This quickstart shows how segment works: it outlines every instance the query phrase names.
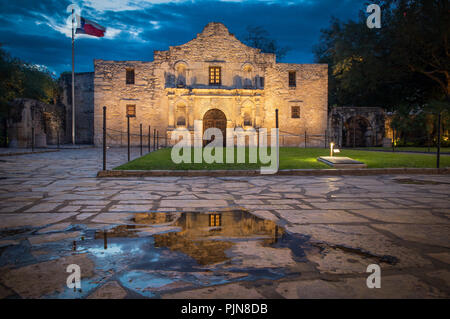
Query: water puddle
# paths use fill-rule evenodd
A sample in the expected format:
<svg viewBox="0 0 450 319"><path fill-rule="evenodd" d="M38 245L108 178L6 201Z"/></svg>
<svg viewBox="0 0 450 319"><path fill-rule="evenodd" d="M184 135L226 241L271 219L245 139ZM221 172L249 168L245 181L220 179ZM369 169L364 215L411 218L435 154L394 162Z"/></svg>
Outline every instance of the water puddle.
<svg viewBox="0 0 450 319"><path fill-rule="evenodd" d="M164 293L197 288L239 281L252 281L260 279L276 279L296 273L296 264L306 262L304 249L309 249L308 238L298 235L292 235L272 221L259 218L245 211L202 212L117 214L111 213L100 214L82 222L74 220L69 227L54 225L36 228L0 230L0 280L2 284L14 290L20 297L84 298L106 283L114 281L124 290L137 296L157 298ZM66 289L67 264L79 264L82 275L82 289Z"/></svg>
<svg viewBox="0 0 450 319"><path fill-rule="evenodd" d="M402 179L394 179L394 182L401 184L406 184L425 185L433 185L450 184L450 183L446 182L435 181L423 180L419 180L413 179L406 178Z"/></svg>

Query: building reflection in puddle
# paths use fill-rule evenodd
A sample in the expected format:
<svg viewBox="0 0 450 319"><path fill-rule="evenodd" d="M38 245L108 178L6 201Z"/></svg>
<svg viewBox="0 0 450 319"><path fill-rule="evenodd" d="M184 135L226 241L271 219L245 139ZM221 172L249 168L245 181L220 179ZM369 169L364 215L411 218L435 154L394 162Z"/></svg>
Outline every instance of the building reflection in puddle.
<svg viewBox="0 0 450 319"><path fill-rule="evenodd" d="M39 269L41 278L51 278L53 273L47 273L48 267L60 267L59 263L69 261L83 267L84 274L89 274L83 281L83 291L74 295L73 290L67 288L61 294L59 282L55 284L55 291L48 290L44 295L53 298L80 297L88 295L92 289L109 280L116 280L123 286L147 297L155 297L161 293L182 288L194 288L228 283L242 280L251 281L262 279L276 280L290 274L298 272L297 263L306 261L304 249L309 249L307 237L293 235L276 225L273 221L262 219L245 211L236 210L219 212L148 213L126 214L107 216L108 223L92 222L73 225L69 232L69 236L65 236L65 230L33 237L26 233L9 233L6 239L18 241L18 245L11 245L0 251L0 265L14 264L15 267L24 267L20 270L22 278L35 278L35 269ZM30 245L29 238L42 240ZM76 232L76 237L71 237Z"/></svg>
<svg viewBox="0 0 450 319"><path fill-rule="evenodd" d="M274 245L285 231L272 221L259 218L245 211L225 211L204 213L195 212L173 213L138 213L130 220L135 224L129 225L119 225L107 231L96 232L95 239L104 238L104 249L108 248L108 237L140 237L153 236L155 248L167 248L173 251L184 253L192 258L200 265L208 265L223 262L230 258L227 251L240 241L257 241L263 246Z"/></svg>

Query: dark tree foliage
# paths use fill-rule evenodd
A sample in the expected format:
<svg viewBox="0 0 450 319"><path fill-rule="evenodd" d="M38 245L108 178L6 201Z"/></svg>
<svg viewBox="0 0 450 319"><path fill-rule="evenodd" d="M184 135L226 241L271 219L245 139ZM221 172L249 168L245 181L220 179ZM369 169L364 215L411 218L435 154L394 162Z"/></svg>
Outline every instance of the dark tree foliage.
<svg viewBox="0 0 450 319"><path fill-rule="evenodd" d="M34 65L26 63L16 58L12 57L4 50L0 47L0 117L7 116L9 109L9 102L16 98L29 98L38 100L47 103L53 103L57 92L57 85L55 80L49 71Z"/></svg>
<svg viewBox="0 0 450 319"><path fill-rule="evenodd" d="M291 49L288 47L281 47L277 44L276 40L270 38L270 34L267 30L260 26L247 26L247 33L243 40L244 43L251 47L261 49L262 52L267 53L274 53L278 60L282 60Z"/></svg>
<svg viewBox="0 0 450 319"><path fill-rule="evenodd" d="M391 111L405 105L412 110L418 106L435 105L440 103L428 103L432 100L448 102L449 96L449 16L448 0L395 0L391 1L373 0L381 6L382 17L380 29L369 29L366 25L367 13L361 11L358 21L350 21L344 22L337 19L332 19L330 26L322 31L320 43L314 48L317 62L330 64L329 82L330 94L330 104L372 106L381 106Z"/></svg>
<svg viewBox="0 0 450 319"><path fill-rule="evenodd" d="M374 0L369 3L375 3L381 6L381 29L369 29L366 24L368 14L362 10L357 21L343 21L332 19L330 26L322 31L320 41L314 50L317 62L329 64L329 100L331 105L378 106L395 112L390 125L395 129L401 144L434 144L437 140L437 114L442 114L441 133L448 132L450 124L449 112L450 80L450 50L449 45L450 17L448 0ZM448 138L441 141L448 143Z"/></svg>

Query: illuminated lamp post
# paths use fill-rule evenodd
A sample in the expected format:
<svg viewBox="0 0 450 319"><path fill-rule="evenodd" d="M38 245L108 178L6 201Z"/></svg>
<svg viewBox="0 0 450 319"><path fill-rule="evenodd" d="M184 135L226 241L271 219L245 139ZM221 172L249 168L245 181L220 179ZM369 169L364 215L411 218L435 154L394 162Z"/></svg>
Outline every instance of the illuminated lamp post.
<svg viewBox="0 0 450 319"><path fill-rule="evenodd" d="M340 150L333 147L336 145L332 142L330 144L330 157L333 157L333 154L336 153L340 153Z"/></svg>

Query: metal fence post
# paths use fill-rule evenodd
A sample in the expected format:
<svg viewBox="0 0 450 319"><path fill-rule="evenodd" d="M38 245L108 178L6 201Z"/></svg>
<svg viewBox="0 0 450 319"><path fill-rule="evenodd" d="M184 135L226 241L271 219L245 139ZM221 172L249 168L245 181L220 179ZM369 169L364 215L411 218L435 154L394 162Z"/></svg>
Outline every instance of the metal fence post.
<svg viewBox="0 0 450 319"><path fill-rule="evenodd" d="M307 148L307 132L305 129L304 141L305 145L304 148Z"/></svg>
<svg viewBox="0 0 450 319"><path fill-rule="evenodd" d="M259 150L260 143L260 139L259 137L260 133L259 135L260 131L260 128L258 128L260 127L256 128L257 140L257 147Z"/></svg>
<svg viewBox="0 0 450 319"><path fill-rule="evenodd" d="M128 163L130 160L130 118L131 117L127 116L127 142L128 158Z"/></svg>
<svg viewBox="0 0 450 319"><path fill-rule="evenodd" d="M377 133L377 129L375 126L375 145L373 146L378 146L378 140Z"/></svg>
<svg viewBox="0 0 450 319"><path fill-rule="evenodd" d="M153 142L153 150L155 150L156 144L156 129L154 129Z"/></svg>
<svg viewBox="0 0 450 319"><path fill-rule="evenodd" d="M277 108L275 111L275 122L277 131L279 129L279 125L278 114L279 110ZM279 142L277 138L276 144L277 142L277 147L279 146L278 143ZM279 135L276 137L279 138Z"/></svg>
<svg viewBox="0 0 450 319"><path fill-rule="evenodd" d="M35 131L34 127L32 127L31 138L31 142L32 152L34 152L35 142Z"/></svg>
<svg viewBox="0 0 450 319"><path fill-rule="evenodd" d="M437 168L441 167L440 166L440 148L441 130L441 112L439 112L438 117L438 128L437 145Z"/></svg>
<svg viewBox="0 0 450 319"><path fill-rule="evenodd" d="M151 127L149 124L148 129L148 152L151 152Z"/></svg>
<svg viewBox="0 0 450 319"><path fill-rule="evenodd" d="M106 169L106 106L103 106L103 171L107 170Z"/></svg>
<svg viewBox="0 0 450 319"><path fill-rule="evenodd" d="M60 130L58 127L57 132L57 149L60 149Z"/></svg>
<svg viewBox="0 0 450 319"><path fill-rule="evenodd" d="M8 125L6 117L3 119L4 125L4 134L3 147L8 147Z"/></svg>
<svg viewBox="0 0 450 319"><path fill-rule="evenodd" d="M159 149L159 131L156 132L157 136L156 139L157 145L156 149Z"/></svg>
<svg viewBox="0 0 450 319"><path fill-rule="evenodd" d="M143 148L142 137L143 139L142 130L142 123L140 123L140 156L144 155L143 154Z"/></svg>
<svg viewBox="0 0 450 319"><path fill-rule="evenodd" d="M278 115L278 109L275 110L276 120L276 128L278 129L279 128Z"/></svg>

